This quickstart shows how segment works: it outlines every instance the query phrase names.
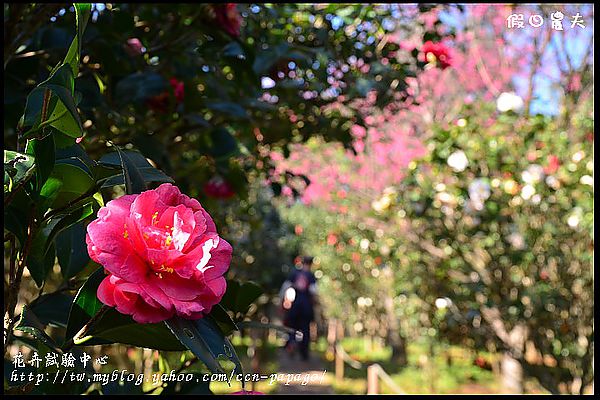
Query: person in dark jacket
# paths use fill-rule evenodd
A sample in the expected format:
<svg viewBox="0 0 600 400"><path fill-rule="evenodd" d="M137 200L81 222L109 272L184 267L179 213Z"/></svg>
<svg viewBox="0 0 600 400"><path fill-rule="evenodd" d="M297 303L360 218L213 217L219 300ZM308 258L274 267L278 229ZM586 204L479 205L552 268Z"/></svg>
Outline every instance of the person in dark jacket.
<svg viewBox="0 0 600 400"><path fill-rule="evenodd" d="M283 284L281 293L283 300L283 304L284 310L287 310L285 321L285 325L302 333L302 339L297 343L295 336L291 334L285 347L292 353L297 344L299 352L303 360L307 360L309 356L310 324L315 318L314 308L316 299L316 279L314 275L311 271L313 261L313 257L304 257L302 263L302 268L294 270Z"/></svg>

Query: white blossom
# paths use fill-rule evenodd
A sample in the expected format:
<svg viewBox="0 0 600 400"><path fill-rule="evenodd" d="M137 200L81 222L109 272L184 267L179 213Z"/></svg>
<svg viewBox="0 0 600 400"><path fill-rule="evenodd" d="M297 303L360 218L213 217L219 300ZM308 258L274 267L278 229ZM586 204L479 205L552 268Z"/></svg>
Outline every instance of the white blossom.
<svg viewBox="0 0 600 400"><path fill-rule="evenodd" d="M560 181L555 177L551 175L550 175L545 178L545 180L546 184L553 189L557 190L558 189L560 188Z"/></svg>
<svg viewBox="0 0 600 400"><path fill-rule="evenodd" d="M535 184L539 182L543 179L544 173L543 167L537 164L532 164L524 171L523 171L521 176L523 181L528 184Z"/></svg>
<svg viewBox="0 0 600 400"><path fill-rule="evenodd" d="M445 309L452 304L452 302L450 298L446 297L440 297L435 300L435 306L439 309Z"/></svg>
<svg viewBox="0 0 600 400"><path fill-rule="evenodd" d="M523 235L515 229L507 238L508 242L515 248L519 250L521 250L525 248L525 241Z"/></svg>
<svg viewBox="0 0 600 400"><path fill-rule="evenodd" d="M487 180L482 178L479 178L472 181L469 186L468 190L470 198L475 202L482 202L486 200L490 197L491 193L491 189L489 184Z"/></svg>
<svg viewBox="0 0 600 400"><path fill-rule="evenodd" d="M457 172L461 172L465 170L469 162L465 154L462 150L458 150L453 153L448 157L447 162L452 169Z"/></svg>
<svg viewBox="0 0 600 400"><path fill-rule="evenodd" d="M572 159L573 162L577 163L585 158L585 152L581 150L573 154Z"/></svg>
<svg viewBox="0 0 600 400"><path fill-rule="evenodd" d="M524 104L523 99L514 92L504 92L498 97L497 102L497 107L498 111L503 112L511 111L518 112L522 111Z"/></svg>
<svg viewBox="0 0 600 400"><path fill-rule="evenodd" d="M521 191L521 196L524 200L528 200L532 198L532 197L536 192L535 188L532 185L528 184L524 186L523 187Z"/></svg>
<svg viewBox="0 0 600 400"><path fill-rule="evenodd" d="M569 226L573 228L577 227L578 226L580 222L580 218L579 215L575 214L571 214L573 215L569 216L568 221L567 221Z"/></svg>
<svg viewBox="0 0 600 400"><path fill-rule="evenodd" d="M586 185L593 186L594 182L594 180L592 176L588 175L585 175L580 178L580 183Z"/></svg>
<svg viewBox="0 0 600 400"><path fill-rule="evenodd" d="M269 77L262 77L261 80L261 87L264 89L268 89L273 88L276 84L274 80Z"/></svg>

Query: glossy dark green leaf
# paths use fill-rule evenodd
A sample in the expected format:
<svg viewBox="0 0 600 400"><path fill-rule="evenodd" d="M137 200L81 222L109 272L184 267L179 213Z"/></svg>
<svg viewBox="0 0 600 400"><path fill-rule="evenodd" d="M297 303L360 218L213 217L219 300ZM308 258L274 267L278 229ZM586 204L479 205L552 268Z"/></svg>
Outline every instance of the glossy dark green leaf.
<svg viewBox="0 0 600 400"><path fill-rule="evenodd" d="M44 221L44 223L34 238L33 242L35 245L35 251L38 251L38 243L45 242L45 244L41 250L48 253L49 247L55 245L55 240L58 234L64 230L94 214L94 207L96 203L95 199L89 197L64 210L64 212L55 215ZM36 255L37 257L41 257L41 255Z"/></svg>
<svg viewBox="0 0 600 400"><path fill-rule="evenodd" d="M241 283L235 280L228 280L226 292L223 297L220 303L226 310L233 311L235 314L240 313L244 316L250 306L264 291L256 284L252 282L247 282Z"/></svg>
<svg viewBox="0 0 600 400"><path fill-rule="evenodd" d="M68 136L75 138L80 137L83 133L83 127L78 113L74 94L66 87L54 84L48 84L43 87L50 89L53 95L57 96L61 101L57 104L48 120L52 120L56 119L51 125ZM67 64L65 68L70 68Z"/></svg>
<svg viewBox="0 0 600 400"><path fill-rule="evenodd" d="M63 292L57 292L55 293L45 294L36 299L29 307L35 314L40 322L45 326L48 324L61 327L66 328L67 324L70 307L74 297Z"/></svg>
<svg viewBox="0 0 600 400"><path fill-rule="evenodd" d="M209 102L207 105L208 108L212 110L227 114L231 117L240 118L244 119L249 117L245 108L238 104L233 102Z"/></svg>
<svg viewBox="0 0 600 400"><path fill-rule="evenodd" d="M64 163L57 163L54 168L50 178L54 178L62 183L60 190L56 197L56 199L52 205L52 208L60 208L79 198L86 193L92 190L95 185L94 179L81 167L72 164Z"/></svg>
<svg viewBox="0 0 600 400"><path fill-rule="evenodd" d="M258 299L263 292L262 288L256 284L252 282L248 281L241 284L239 290L236 301L236 309L241 312L246 312L250 306L254 301Z"/></svg>
<svg viewBox="0 0 600 400"><path fill-rule="evenodd" d="M70 310L66 333L66 338L70 339L99 311L103 304L97 299L96 293L99 285L106 276L103 268L99 268L91 274L76 294L75 298Z"/></svg>
<svg viewBox="0 0 600 400"><path fill-rule="evenodd" d="M130 316L122 314L111 308L105 312L88 333L92 337L81 345L90 345L114 343L121 343L167 351L180 351L186 349L173 335L169 329L162 323L152 324L138 324ZM97 288L106 275L103 268L99 268L90 276L78 292L71 307L66 334L67 340L73 337L101 308L102 304L97 298Z"/></svg>
<svg viewBox="0 0 600 400"><path fill-rule="evenodd" d="M214 321L208 318L204 318L196 320L189 320L178 317L174 317L164 322L177 338L214 373L220 373L225 372L219 363L218 358L222 356L235 364L235 368L239 374L243 372L241 364L233 346Z"/></svg>
<svg viewBox="0 0 600 400"><path fill-rule="evenodd" d="M217 128L211 131L210 136L212 144L211 149L211 155L217 158L223 158L231 156L237 153L238 149L238 145L237 141L227 129L223 128Z"/></svg>
<svg viewBox="0 0 600 400"><path fill-rule="evenodd" d="M70 65L74 76L77 76L79 69L82 39L86 27L91 13L91 3L75 3L74 6L75 7L76 19L77 33L70 46L66 56L65 55L64 63Z"/></svg>
<svg viewBox="0 0 600 400"><path fill-rule="evenodd" d="M36 190L40 191L46 181L49 177L54 167L55 159L55 149L54 140L52 134L40 139L31 139L27 141L26 153L33 156L35 158L36 166Z"/></svg>
<svg viewBox="0 0 600 400"><path fill-rule="evenodd" d="M268 323L264 323L256 321L241 321L237 323L238 329L262 329L264 330L269 329L273 329L284 333L290 335L296 335L300 332L294 329L279 325Z"/></svg>
<svg viewBox="0 0 600 400"><path fill-rule="evenodd" d="M94 343L95 340L100 340L112 343L119 343L165 351L181 351L186 349L163 323L144 324L140 324L136 322L128 315L121 314L114 309L109 309L103 316L89 333L93 338L88 342L84 342L83 345Z"/></svg>
<svg viewBox="0 0 600 400"><path fill-rule="evenodd" d="M15 235L15 236L22 246L25 242L27 235L27 228L23 222L27 220L27 215L16 203L12 203L5 207L4 208L4 228Z"/></svg>
<svg viewBox="0 0 600 400"><path fill-rule="evenodd" d="M56 237L56 246L58 262L61 267L61 273L65 279L71 278L84 269L90 260L87 250L85 223L79 222L66 229Z"/></svg>
<svg viewBox="0 0 600 400"><path fill-rule="evenodd" d="M22 312L19 320L17 324L14 329L25 332L33 336L49 347L58 352L58 346L51 337L47 335L44 329L44 325L35 314L27 306L23 306Z"/></svg>
<svg viewBox="0 0 600 400"><path fill-rule="evenodd" d="M39 84L31 93L28 97L24 114L24 126L30 129L22 135L25 137L29 137L38 132L45 126L52 126L59 131L74 138L81 136L83 129L77 108L74 96L74 79L73 72L69 64L62 64L55 70L47 80Z"/></svg>
<svg viewBox="0 0 600 400"><path fill-rule="evenodd" d="M117 152L119 156L121 165L122 168L126 191L127 194L138 194L146 190L147 190L147 186L141 173L137 166L127 153L126 154L117 147Z"/></svg>
<svg viewBox="0 0 600 400"><path fill-rule="evenodd" d="M54 244L52 243L48 244L46 233L41 230L33 237L26 264L31 276L38 287L42 286L48 274L54 265L56 256Z"/></svg>
<svg viewBox="0 0 600 400"><path fill-rule="evenodd" d="M134 151L127 151L119 150L105 155L100 160L101 165L114 166L118 166L122 168L124 173L111 177L104 182L103 187L108 187L120 184L129 184L130 187L134 185L131 189L136 193L146 190L146 182L166 182L173 183L174 181L161 171L153 167L141 153Z"/></svg>
<svg viewBox="0 0 600 400"><path fill-rule="evenodd" d="M245 57L244 50L240 44L236 41L232 41L223 48L223 55L227 57L237 58L237 59Z"/></svg>
<svg viewBox="0 0 600 400"><path fill-rule="evenodd" d="M221 329L226 336L230 334L234 331L239 329L238 328L235 323L232 319L225 308L219 304L216 304L212 309L208 316L214 320Z"/></svg>
<svg viewBox="0 0 600 400"><path fill-rule="evenodd" d="M122 79L117 83L115 91L115 97L120 104L133 103L141 103L149 98L160 94L168 89L168 82L159 74L152 72L143 73L137 72Z"/></svg>

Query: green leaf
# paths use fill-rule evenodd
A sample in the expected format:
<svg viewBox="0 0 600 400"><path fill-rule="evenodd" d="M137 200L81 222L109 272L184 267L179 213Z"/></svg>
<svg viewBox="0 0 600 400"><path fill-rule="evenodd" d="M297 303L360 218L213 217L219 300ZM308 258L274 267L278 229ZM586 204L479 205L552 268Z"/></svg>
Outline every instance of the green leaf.
<svg viewBox="0 0 600 400"><path fill-rule="evenodd" d="M204 318L196 320L189 320L178 317L174 317L164 322L176 337L214 373L220 373L225 372L217 360L221 356L225 356L225 358L235 364L235 370L239 373L243 373L242 367L233 346L214 321L208 318Z"/></svg>
<svg viewBox="0 0 600 400"><path fill-rule="evenodd" d="M4 150L4 193L10 193L18 186L24 183L34 175L35 169L35 156L24 154L8 150Z"/></svg>
<svg viewBox="0 0 600 400"><path fill-rule="evenodd" d="M226 57L230 57L238 59L244 58L245 54L244 50L240 44L236 41L232 41L223 48L223 55Z"/></svg>
<svg viewBox="0 0 600 400"><path fill-rule="evenodd" d="M122 314L111 308L100 318L88 333L92 338L82 343L82 345L90 345L114 343L121 343L167 351L180 351L186 349L163 323L149 324L138 324L130 316ZM67 340L73 337L101 308L102 304L97 298L97 288L106 275L103 268L99 268L89 276L89 277L78 292L71 307L66 334Z"/></svg>
<svg viewBox="0 0 600 400"><path fill-rule="evenodd" d="M13 202L4 208L4 228L15 235L22 247L25 242L27 235L26 227L23 221L27 221L27 216L25 212Z"/></svg>
<svg viewBox="0 0 600 400"><path fill-rule="evenodd" d="M234 331L239 329L236 324L232 319L225 308L219 304L216 304L212 309L208 316L214 320L221 329L226 336L232 333Z"/></svg>
<svg viewBox="0 0 600 400"><path fill-rule="evenodd" d="M40 231L33 239L27 259L27 267L34 281L38 287L42 287L47 275L54 265L56 254L54 245L51 243L46 247L47 242L45 234Z"/></svg>
<svg viewBox="0 0 600 400"><path fill-rule="evenodd" d="M83 127L78 113L74 96L74 78L72 68L67 64L62 64L53 72L47 80L39 84L28 96L24 114L24 127L30 128L22 136L26 138L31 136L46 126L52 126L59 131L71 137L75 138L81 136L83 132Z"/></svg>
<svg viewBox="0 0 600 400"><path fill-rule="evenodd" d="M100 309L102 307L102 303L97 299L96 293L99 285L106 276L103 268L99 268L91 274L79 290L75 297L74 301L71 307L66 332L66 338L69 339L73 337Z"/></svg>
<svg viewBox="0 0 600 400"><path fill-rule="evenodd" d="M245 108L236 103L232 102L211 102L207 104L208 108L219 112L227 114L232 117L245 119L248 118L247 112Z"/></svg>
<svg viewBox="0 0 600 400"><path fill-rule="evenodd" d="M108 187L120 184L125 184L127 188L129 181L129 187L136 186L131 188L132 193L139 193L147 189L146 182L166 182L173 183L174 181L161 171L153 167L143 155L136 151L125 151L119 150L105 155L100 160L101 165L120 166L124 173L107 179L102 187Z"/></svg>
<svg viewBox="0 0 600 400"><path fill-rule="evenodd" d="M220 303L225 309L233 311L236 314L240 313L244 316L251 305L264 291L256 284L252 282L246 282L242 283L232 280L228 280L226 292L223 297Z"/></svg>
<svg viewBox="0 0 600 400"><path fill-rule="evenodd" d="M54 140L52 135L49 135L41 139L31 139L27 141L26 153L33 156L36 161L36 191L40 191L53 170L55 161L55 149Z"/></svg>
<svg viewBox="0 0 600 400"><path fill-rule="evenodd" d="M58 102L56 106L52 115L50 116L49 120L54 120L51 124L56 130L64 134L70 138L77 138L83 135L83 128L79 116L75 118L72 117L72 114L67 114L67 111L69 111L62 102Z"/></svg>
<svg viewBox="0 0 600 400"><path fill-rule="evenodd" d="M66 328L67 324L70 306L73 300L73 296L60 292L45 294L37 298L29 307L31 311L35 313L41 323L45 326L49 324L61 327Z"/></svg>
<svg viewBox="0 0 600 400"><path fill-rule="evenodd" d="M213 157L218 158L226 158L236 154L239 150L237 141L226 128L217 128L211 131L210 136L212 144L210 152Z"/></svg>
<svg viewBox="0 0 600 400"><path fill-rule="evenodd" d="M280 331L289 335L295 335L299 332L294 329L279 325L269 323L265 323L254 321L241 321L236 324L240 330L248 328L253 329L272 329Z"/></svg>
<svg viewBox="0 0 600 400"><path fill-rule="evenodd" d="M62 187L62 180L52 177L50 177L45 183L40 192L39 200L38 205L38 211L43 214L48 210L55 201Z"/></svg>
<svg viewBox="0 0 600 400"><path fill-rule="evenodd" d="M56 237L56 246L58 262L61 267L61 273L65 279L71 278L81 271L89 263L90 259L87 251L85 223L79 222L66 229Z"/></svg>
<svg viewBox="0 0 600 400"><path fill-rule="evenodd" d="M123 175L127 194L138 194L148 189L143 177L140 172L137 166L129 156L123 152L117 147L117 151L120 159L121 166L123 171Z"/></svg>
<svg viewBox="0 0 600 400"><path fill-rule="evenodd" d="M94 179L83 169L75 165L64 163L60 163L55 165L53 170L51 176L61 182L62 186L53 204L52 203L53 208L59 208L80 197L89 191L94 187L95 183Z"/></svg>
<svg viewBox="0 0 600 400"><path fill-rule="evenodd" d="M94 208L95 200L89 198L84 202L73 207L71 207L64 212L54 217L52 217L50 222L48 222L52 227L48 235L46 247L49 247L59 233L77 223L85 219L94 213Z"/></svg>
<svg viewBox="0 0 600 400"><path fill-rule="evenodd" d="M119 313L116 309L111 309L106 312L89 333L93 338L112 343L119 343L165 351L182 351L186 349L163 323L144 324L140 324L134 321L130 316ZM94 343L94 339L84 342L84 346Z"/></svg>
<svg viewBox="0 0 600 400"><path fill-rule="evenodd" d="M91 3L74 3L76 18L77 33L70 46L63 63L70 65L72 69L73 76L77 76L79 69L82 37L88 22L91 12Z"/></svg>
<svg viewBox="0 0 600 400"><path fill-rule="evenodd" d="M15 326L15 330L23 331L30 334L55 351L59 352L58 345L54 341L54 340L47 335L44 330L44 325L32 311L27 306L23 306L21 316L17 325Z"/></svg>
<svg viewBox="0 0 600 400"><path fill-rule="evenodd" d="M63 213L54 216L45 221L42 225L34 234L27 260L27 265L32 277L38 286L41 286L51 268L53 267L56 254L54 240L59 233L70 226L79 222L93 214L94 210L93 204L96 203L94 199L89 198L84 202L80 203L75 206L68 209Z"/></svg>
<svg viewBox="0 0 600 400"><path fill-rule="evenodd" d="M168 82L159 74L151 72L145 73L138 72L121 79L117 84L115 90L115 97L119 104L125 104L130 102L137 103L141 103L149 98L160 94L168 89Z"/></svg>

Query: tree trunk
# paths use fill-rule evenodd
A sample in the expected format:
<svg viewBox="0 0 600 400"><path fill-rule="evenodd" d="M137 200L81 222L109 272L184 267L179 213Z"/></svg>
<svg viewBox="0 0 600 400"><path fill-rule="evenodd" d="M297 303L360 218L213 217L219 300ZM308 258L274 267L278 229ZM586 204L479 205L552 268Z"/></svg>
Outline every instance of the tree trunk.
<svg viewBox="0 0 600 400"><path fill-rule="evenodd" d="M504 393L513 394L523 394L523 369L520 362L512 356L509 352L505 352L502 357L501 364L501 379L503 391Z"/></svg>
<svg viewBox="0 0 600 400"><path fill-rule="evenodd" d="M399 323L393 309L393 299L388 296L385 300L386 315L388 319L388 324L389 324L386 341L388 346L392 347L392 361L396 363L400 366L406 366L408 361L407 359L406 344L405 339L401 336Z"/></svg>
<svg viewBox="0 0 600 400"><path fill-rule="evenodd" d="M520 360L524 355L525 346L528 336L528 328L523 324L517 324L508 335L508 343L510 350L504 352L501 364L501 373L503 389L506 393L519 394L523 394L523 367Z"/></svg>

